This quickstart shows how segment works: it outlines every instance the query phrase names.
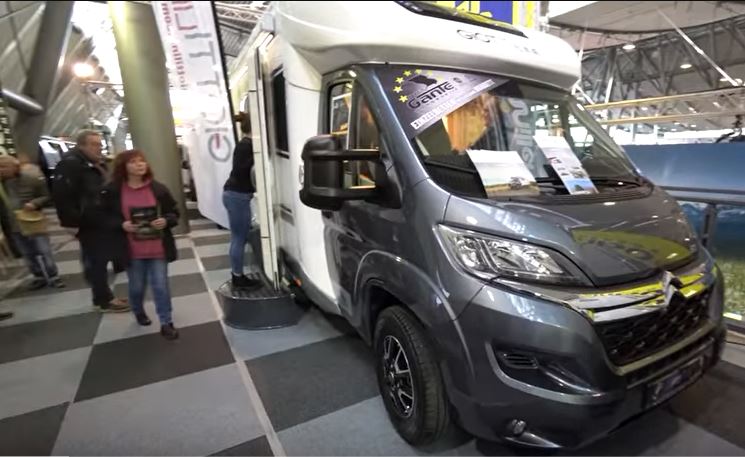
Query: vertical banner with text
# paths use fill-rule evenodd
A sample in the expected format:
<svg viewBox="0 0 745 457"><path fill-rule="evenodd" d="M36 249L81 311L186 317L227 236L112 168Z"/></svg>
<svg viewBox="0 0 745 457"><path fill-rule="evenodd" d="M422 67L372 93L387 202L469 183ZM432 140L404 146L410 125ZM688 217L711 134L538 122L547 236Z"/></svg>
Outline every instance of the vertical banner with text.
<svg viewBox="0 0 745 457"><path fill-rule="evenodd" d="M172 88L189 101L189 108L180 113L179 125L183 144L187 150L198 198L198 209L202 215L225 227L228 226L227 214L222 203L222 187L232 168L232 155L235 144L234 130L218 37L211 2L201 1L152 1L154 11L169 67L169 76Z"/></svg>

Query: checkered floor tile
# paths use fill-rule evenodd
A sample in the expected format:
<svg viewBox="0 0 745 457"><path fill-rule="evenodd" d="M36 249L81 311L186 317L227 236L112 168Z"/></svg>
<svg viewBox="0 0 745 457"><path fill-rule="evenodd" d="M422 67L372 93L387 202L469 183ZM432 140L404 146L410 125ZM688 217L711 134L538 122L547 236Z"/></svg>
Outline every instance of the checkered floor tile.
<svg viewBox="0 0 745 457"><path fill-rule="evenodd" d="M0 323L0 455L512 455L516 451L496 443L483 442L456 431L429 449L413 449L396 434L387 417L376 386L370 351L345 322L311 307L294 327L267 331L241 331L221 324L212 292L229 277L228 234L204 218L191 220L192 235L178 240L179 261L170 265L175 321L181 332L180 341L168 342L159 336L157 326L139 327L129 314L99 314L92 308L79 263L78 244L62 231L55 231L56 257L68 289L18 292L3 298L0 308L15 311L15 318ZM739 346L728 346L723 364L668 405L626 425L614 434L578 452L587 455L745 455L745 407L745 350ZM126 292L126 274L111 278L117 294ZM145 305L155 318L151 301Z"/></svg>

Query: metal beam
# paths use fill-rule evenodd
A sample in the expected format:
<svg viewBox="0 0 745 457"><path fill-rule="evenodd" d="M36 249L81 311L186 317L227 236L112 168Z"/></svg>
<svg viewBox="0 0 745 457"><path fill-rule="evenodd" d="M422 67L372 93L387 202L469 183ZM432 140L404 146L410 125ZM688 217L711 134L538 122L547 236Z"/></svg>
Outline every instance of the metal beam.
<svg viewBox="0 0 745 457"><path fill-rule="evenodd" d="M0 95L8 104L12 108L30 115L38 115L44 112L44 107L31 98L22 94L19 94L9 89L0 89Z"/></svg>
<svg viewBox="0 0 745 457"><path fill-rule="evenodd" d="M745 87L730 88L684 94L670 95L622 101L589 105L584 106L588 110L601 110L632 106L650 105L658 103L676 101L688 101L708 98L725 95L736 95L745 96Z"/></svg>
<svg viewBox="0 0 745 457"><path fill-rule="evenodd" d="M720 117L729 117L744 113L741 109L740 111L716 112L697 113L687 114L680 114L653 116L648 116L625 118L620 118L605 120L597 120L602 125L616 125L640 123L667 123L677 121L700 119L706 119Z"/></svg>

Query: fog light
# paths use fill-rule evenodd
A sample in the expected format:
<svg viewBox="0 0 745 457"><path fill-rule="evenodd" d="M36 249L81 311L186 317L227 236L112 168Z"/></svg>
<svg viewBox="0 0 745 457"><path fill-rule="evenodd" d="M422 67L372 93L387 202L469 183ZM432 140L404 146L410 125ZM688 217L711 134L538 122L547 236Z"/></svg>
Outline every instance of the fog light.
<svg viewBox="0 0 745 457"><path fill-rule="evenodd" d="M527 423L525 421L514 419L509 423L508 428L509 432L516 436L522 435L525 431L527 427Z"/></svg>

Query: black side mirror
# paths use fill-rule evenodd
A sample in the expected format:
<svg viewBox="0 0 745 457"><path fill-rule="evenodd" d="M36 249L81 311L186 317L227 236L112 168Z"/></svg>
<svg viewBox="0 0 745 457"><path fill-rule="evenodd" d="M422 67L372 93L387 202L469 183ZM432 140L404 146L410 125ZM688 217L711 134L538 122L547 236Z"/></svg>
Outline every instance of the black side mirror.
<svg viewBox="0 0 745 457"><path fill-rule="evenodd" d="M309 139L303 148L302 157L304 163L303 184L300 194L300 199L305 205L317 209L329 211L339 211L344 201L357 200L371 200L378 196L379 190L375 185L364 186L344 187L344 164L348 161L366 161L375 162L377 166L382 166L379 151L366 149L348 150L343 149L340 138L332 135L319 135Z"/></svg>

